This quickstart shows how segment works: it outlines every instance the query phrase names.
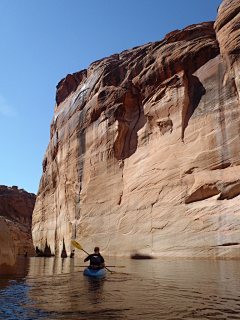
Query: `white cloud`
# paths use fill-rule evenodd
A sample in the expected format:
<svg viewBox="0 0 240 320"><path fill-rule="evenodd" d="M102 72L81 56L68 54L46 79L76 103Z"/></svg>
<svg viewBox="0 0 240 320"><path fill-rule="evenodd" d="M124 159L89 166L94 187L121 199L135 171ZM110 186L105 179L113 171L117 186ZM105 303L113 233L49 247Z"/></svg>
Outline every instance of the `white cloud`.
<svg viewBox="0 0 240 320"><path fill-rule="evenodd" d="M17 116L17 112L15 108L9 105L4 97L0 94L0 113L1 115L9 117L13 117Z"/></svg>

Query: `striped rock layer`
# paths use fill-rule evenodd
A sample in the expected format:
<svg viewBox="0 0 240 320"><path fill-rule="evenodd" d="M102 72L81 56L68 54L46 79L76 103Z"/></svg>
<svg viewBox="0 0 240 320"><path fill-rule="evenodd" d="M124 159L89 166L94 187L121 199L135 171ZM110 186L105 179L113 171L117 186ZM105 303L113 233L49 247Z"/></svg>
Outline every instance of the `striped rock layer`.
<svg viewBox="0 0 240 320"><path fill-rule="evenodd" d="M95 62L87 69L68 76L58 83L50 140L43 162L43 170L33 215L32 230L34 245L43 252L46 248L53 254L61 255L64 249L69 256L72 249L71 241L76 240L90 253L96 244L104 255L129 256L136 253L158 257L205 258L240 258L240 206L240 4L238 0L225 0L219 7L216 21L194 25L169 33L163 40L137 47Z"/></svg>

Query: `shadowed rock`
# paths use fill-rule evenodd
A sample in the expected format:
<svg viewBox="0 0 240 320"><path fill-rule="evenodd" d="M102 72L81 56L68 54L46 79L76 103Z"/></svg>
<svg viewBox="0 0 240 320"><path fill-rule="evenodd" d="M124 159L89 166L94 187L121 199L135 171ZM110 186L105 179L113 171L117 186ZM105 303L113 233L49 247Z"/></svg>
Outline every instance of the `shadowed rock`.
<svg viewBox="0 0 240 320"><path fill-rule="evenodd" d="M16 256L24 256L27 251L28 256L34 256L35 254L33 245L31 232L32 222L32 215L35 203L36 198L36 194L29 193L22 189L18 189L18 186L9 187L1 185L0 188L0 216L4 217L4 219L11 233L12 238L14 242Z"/></svg>

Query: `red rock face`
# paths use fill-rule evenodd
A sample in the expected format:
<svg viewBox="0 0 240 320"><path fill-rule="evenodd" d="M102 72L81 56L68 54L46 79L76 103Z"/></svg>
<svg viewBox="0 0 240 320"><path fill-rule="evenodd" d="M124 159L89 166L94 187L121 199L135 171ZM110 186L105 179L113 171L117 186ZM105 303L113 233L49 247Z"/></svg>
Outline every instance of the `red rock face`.
<svg viewBox="0 0 240 320"><path fill-rule="evenodd" d="M169 33L163 40L132 49L95 62L86 70L63 79L57 87L55 113L51 125L51 137L43 162L43 171L33 216L33 244L43 251L47 247L53 254L60 255L65 249L69 256L71 249L71 241L76 239L87 250L91 251L95 246L99 246L105 255L136 255L215 258L240 258L240 243L238 217L239 213L238 205L240 190L240 156L239 130L240 126L239 77L239 52L233 50L234 45L226 40L230 37L239 44L239 31L233 20L238 14L240 5L234 0L230 6L225 0L219 9L219 14L214 28L214 22L202 23Z"/></svg>
<svg viewBox="0 0 240 320"><path fill-rule="evenodd" d="M7 274L14 273L16 270L16 257L14 243L9 229L3 217L0 217L0 274Z"/></svg>
<svg viewBox="0 0 240 320"><path fill-rule="evenodd" d="M218 40L220 44L221 54L222 59L224 64L225 72L223 80L225 84L228 81L232 81L232 85L234 88L235 93L240 100L240 78L239 73L240 67L239 63L240 45L240 6L238 0L229 0L227 1L223 1L218 10L218 14L217 19L215 24L215 28L217 35Z"/></svg>
<svg viewBox="0 0 240 320"><path fill-rule="evenodd" d="M27 252L29 256L34 256L35 252L32 241L31 231L32 221L32 215L35 203L36 198L36 194L31 194L22 189L17 189L19 188L15 186L11 187L4 186L0 186L0 214L9 228L13 240L15 245L16 256L23 256Z"/></svg>

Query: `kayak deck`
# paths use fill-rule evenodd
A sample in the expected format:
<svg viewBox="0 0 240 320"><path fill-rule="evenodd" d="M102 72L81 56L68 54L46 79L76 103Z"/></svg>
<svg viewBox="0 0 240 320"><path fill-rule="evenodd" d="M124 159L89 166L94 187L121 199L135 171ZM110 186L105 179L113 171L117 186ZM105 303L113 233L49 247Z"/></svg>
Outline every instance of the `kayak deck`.
<svg viewBox="0 0 240 320"><path fill-rule="evenodd" d="M88 276L92 277L101 278L105 276L106 274L106 270L105 268L97 270L94 270L87 268L86 267L83 273L84 276Z"/></svg>

